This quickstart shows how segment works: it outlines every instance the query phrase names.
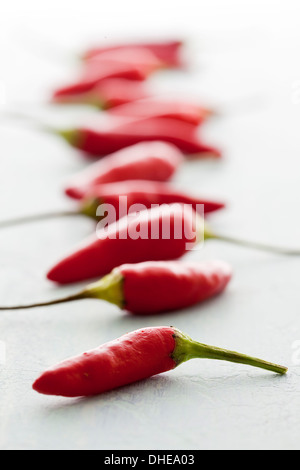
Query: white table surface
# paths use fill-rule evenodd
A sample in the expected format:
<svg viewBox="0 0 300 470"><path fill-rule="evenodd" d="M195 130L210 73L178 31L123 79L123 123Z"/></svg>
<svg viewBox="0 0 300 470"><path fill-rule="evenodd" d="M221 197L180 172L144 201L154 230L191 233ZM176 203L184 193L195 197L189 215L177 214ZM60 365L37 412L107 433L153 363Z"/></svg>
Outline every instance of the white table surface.
<svg viewBox="0 0 300 470"><path fill-rule="evenodd" d="M103 302L89 301L29 311L2 312L0 318L0 346L5 352L0 369L0 449L299 449L300 415L299 341L300 337L300 267L298 259L276 256L209 241L202 251L187 255L194 259L220 258L232 263L234 278L225 294L201 306L167 315L144 318L129 316ZM190 72L161 74L153 79L153 87L162 92L179 92L224 109L225 114L202 129L206 139L224 149L224 160L187 163L176 177L177 184L206 196L227 201L228 209L211 217L213 226L225 233L260 241L300 247L299 198L300 147L299 130L300 105L299 24L299 2L195 0L186 3L173 0L145 2L112 0L108 3L88 0L84 2L58 1L13 1L2 3L0 18L0 78L8 107L15 104L61 123L88 117L91 111L78 109L39 112L38 102L43 102L52 87L70 76L72 64L55 59L47 42L62 46L65 51L76 51L92 42L132 36L141 37L180 36L190 40L187 52L191 61ZM68 399L38 395L31 388L32 382L42 370L68 357L92 348L132 330L152 325L174 325L202 342L239 351L289 366L288 376L281 377L245 366L209 361L194 360L169 373L90 399ZM0 125L1 159L0 182L0 219L22 214L74 206L61 193L66 178L88 163L60 140L25 127L19 121L2 121ZM94 229L91 221L66 219L0 231L0 303L5 305L53 298L75 291L75 286L57 288L45 279L45 272L62 255ZM48 50L44 58L39 52Z"/></svg>

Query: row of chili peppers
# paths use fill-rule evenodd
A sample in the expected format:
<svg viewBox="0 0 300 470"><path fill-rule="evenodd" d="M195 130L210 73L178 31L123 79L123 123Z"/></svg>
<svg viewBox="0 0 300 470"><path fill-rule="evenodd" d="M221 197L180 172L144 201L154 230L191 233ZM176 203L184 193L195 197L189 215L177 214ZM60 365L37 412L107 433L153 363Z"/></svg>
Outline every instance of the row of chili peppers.
<svg viewBox="0 0 300 470"><path fill-rule="evenodd" d="M82 74L77 81L54 92L52 102L93 104L104 110L112 120L107 129L79 128L53 131L79 150L101 159L68 181L65 190L66 195L78 201L78 211L38 215L30 220L61 215L83 215L96 218L96 209L101 204L109 204L115 208L118 224L110 224L105 236L94 235L51 268L47 274L48 279L59 284L68 284L95 278L102 278L72 296L44 303L1 308L1 310L31 308L91 298L105 300L133 314L143 315L156 314L185 308L217 295L224 291L232 277L232 269L226 262L216 261L196 263L178 261L187 251L187 247L196 246L200 239L218 239L289 254L297 252L252 243L217 234L203 222L197 208L204 206L205 214L225 208L224 202L204 199L176 189L169 181L188 157L201 158L208 156L221 157L221 151L203 143L199 136L199 126L209 118L213 111L194 104L177 101L165 101L152 97L145 87L145 81L152 74L166 67L173 68L183 67L180 40L160 43L126 44L89 50L82 57ZM78 357L72 358L46 371L34 382L33 389L44 394L70 396L83 396L100 393L172 369L190 358L209 358L242 363L284 374L288 369L251 357L198 343L172 327L156 327L139 330ZM133 239L125 235L138 224L141 232L151 233L154 225L159 231L167 214L170 225L170 237L141 238ZM126 197L127 205L144 204L145 210L133 217L121 216L119 203L122 196ZM184 227L181 238L175 236L175 226ZM2 226L29 220L3 221Z"/></svg>

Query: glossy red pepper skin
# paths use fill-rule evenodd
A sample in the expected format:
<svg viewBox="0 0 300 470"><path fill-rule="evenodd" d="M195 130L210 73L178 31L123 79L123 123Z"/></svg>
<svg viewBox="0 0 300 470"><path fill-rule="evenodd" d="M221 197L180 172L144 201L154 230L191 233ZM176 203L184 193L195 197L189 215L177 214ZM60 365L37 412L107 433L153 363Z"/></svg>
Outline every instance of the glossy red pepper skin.
<svg viewBox="0 0 300 470"><path fill-rule="evenodd" d="M128 211L134 204L140 204L147 209L150 209L152 205L172 204L176 203L183 204L188 204L201 215L210 213L224 208L226 204L198 197L178 189L169 184L165 183L139 180L134 180L101 185L88 189L85 194L86 201L92 201L97 200L99 203L111 205L116 210L117 219L128 213Z"/></svg>
<svg viewBox="0 0 300 470"><path fill-rule="evenodd" d="M105 344L96 349L89 351L65 361L45 371L33 384L33 389L41 394L71 397L96 395L173 369L176 367L176 361L171 357L175 348L174 329L166 327L155 327L136 331L125 335L118 339Z"/></svg>
<svg viewBox="0 0 300 470"><path fill-rule="evenodd" d="M123 50L127 48L133 48L131 47L146 49L150 50L160 60L167 66L172 67L182 67L181 50L183 45L182 41L174 40L175 41L150 42L146 43L146 42L134 44L120 44L109 46L105 46L92 48L87 51L86 52L83 57L84 60L89 60L94 57L106 51L117 50L115 49Z"/></svg>
<svg viewBox="0 0 300 470"><path fill-rule="evenodd" d="M48 279L59 284L68 284L101 277L111 272L114 268L124 264L148 261L175 260L184 255L190 248L198 243L197 232L198 215L188 206L184 207L178 204L163 206L149 210L145 210L135 217L134 216L124 217L116 223L111 223L106 230L102 229L83 243L51 268L47 275ZM162 235L166 223L169 228L168 237ZM135 233L137 225L140 236L136 237ZM180 236L176 235L181 230Z"/></svg>
<svg viewBox="0 0 300 470"><path fill-rule="evenodd" d="M148 98L140 100L136 100L114 108L109 111L110 114L114 116L124 116L136 118L157 118L161 117L165 118L169 118L185 122L198 126L205 121L212 115L212 111L208 109L192 103L175 100L166 100L155 98Z"/></svg>
<svg viewBox="0 0 300 470"><path fill-rule="evenodd" d="M159 181L163 182L168 181L172 178L184 160L184 156L174 145L159 141L155 142L142 142L119 151L113 154L107 156L92 164L85 170L71 178L65 189L67 195L75 199L83 199L87 189L98 185L129 180L140 180Z"/></svg>
<svg viewBox="0 0 300 470"><path fill-rule="evenodd" d="M97 348L66 360L42 373L33 384L33 389L41 394L71 397L80 397L96 395L172 370L188 360L197 358L219 360L249 365L283 375L289 370L285 367L246 355L196 342L175 328L162 326L142 329L126 334L115 340L107 343Z"/></svg>
<svg viewBox="0 0 300 470"><path fill-rule="evenodd" d="M216 158L221 158L221 151L202 142L198 134L198 129L192 124L168 118L149 118L145 119L124 121L123 123L118 122L106 129L95 130L90 128L81 128L71 131L72 136L69 143L84 153L96 157L100 157L117 151L140 142L152 142L158 140L173 144L182 152L194 158L201 158L209 156Z"/></svg>
<svg viewBox="0 0 300 470"><path fill-rule="evenodd" d="M207 261L202 263L190 262L150 262L140 263L136 265L123 265L116 269L123 275L123 286L125 303L124 308L133 314L149 315L178 310L193 306L221 293L226 288L232 277L232 269L227 263L220 261Z"/></svg>
<svg viewBox="0 0 300 470"><path fill-rule="evenodd" d="M120 78L129 80L140 81L146 80L153 72L161 68L162 65L153 54L146 50L139 49L137 50L126 50L125 53L117 50L110 53L105 53L100 56L87 62L81 75L78 80L71 84L60 88L53 92L52 100L56 101L72 96L90 92L105 80L113 78Z"/></svg>

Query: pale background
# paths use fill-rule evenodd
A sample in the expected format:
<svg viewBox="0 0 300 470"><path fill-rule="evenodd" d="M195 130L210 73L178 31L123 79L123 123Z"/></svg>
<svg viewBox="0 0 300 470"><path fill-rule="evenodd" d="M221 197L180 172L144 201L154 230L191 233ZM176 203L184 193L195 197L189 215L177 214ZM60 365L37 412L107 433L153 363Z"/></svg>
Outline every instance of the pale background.
<svg viewBox="0 0 300 470"><path fill-rule="evenodd" d="M236 274L226 294L200 307L154 318L131 317L104 303L91 301L32 311L2 312L0 318L1 364L0 371L0 448L8 449L299 449L300 397L299 363L300 317L299 260L274 256L212 242L202 251L189 255L196 259L221 258L231 263ZM177 177L178 185L228 202L228 209L212 217L211 224L226 233L274 243L300 247L299 198L300 145L299 130L300 105L299 24L299 1L292 1L154 0L150 2L112 0L108 2L53 0L49 2L12 0L1 4L0 16L0 70L1 92L8 106L35 112L54 86L70 76L72 65L72 54L95 42L105 42L119 37L154 38L178 36L187 40L191 69L188 73L164 74L153 78L153 86L163 93L178 92L220 107L226 114L203 129L206 138L225 150L222 162L204 161L186 165ZM155 324L176 326L200 341L254 355L289 366L291 372L284 378L244 366L208 361L193 361L167 374L95 398L74 400L41 396L32 391L31 383L43 369L61 360L115 338L128 331ZM81 156L58 140L25 127L18 121L2 121L0 127L1 156L0 185L0 219L16 215L73 206L61 194L65 178L87 164ZM74 287L57 289L45 280L45 272L56 260L93 229L93 224L84 220L67 219L0 232L0 303L5 305L52 298L72 292ZM75 109L46 114L56 122L69 122L89 116L92 111ZM56 46L67 54L56 55Z"/></svg>

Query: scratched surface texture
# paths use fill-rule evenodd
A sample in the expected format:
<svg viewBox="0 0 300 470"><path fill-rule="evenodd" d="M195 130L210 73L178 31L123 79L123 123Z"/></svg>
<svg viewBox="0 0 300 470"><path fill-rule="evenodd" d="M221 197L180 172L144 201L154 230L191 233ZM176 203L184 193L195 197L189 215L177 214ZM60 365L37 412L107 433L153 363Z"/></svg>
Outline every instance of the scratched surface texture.
<svg viewBox="0 0 300 470"><path fill-rule="evenodd" d="M127 315L103 302L88 301L31 311L2 312L0 318L1 363L0 368L0 449L299 449L300 417L300 353L300 268L299 259L276 256L209 241L203 249L188 255L192 259L220 258L232 263L234 278L225 294L201 306L159 317L140 318ZM21 110L60 126L94 117L95 112L87 108L52 109L43 105L55 85L67 80L76 66L73 54L97 40L104 42L118 38L132 38L181 36L188 41L187 56L191 59L188 72L165 72L152 78L152 87L161 93L174 93L210 104L220 109L220 115L203 128L204 137L224 150L224 160L188 162L175 178L178 186L229 203L226 210L211 217L211 224L224 233L260 241L300 247L299 199L300 149L299 126L300 111L299 2L196 0L185 2L174 0L139 2L135 0L102 2L87 0L83 2L59 1L44 2L2 2L0 18L0 59L1 104L10 109ZM90 399L70 399L40 396L31 389L32 382L42 370L62 360L133 330L152 325L174 325L202 342L239 351L289 366L289 375L281 377L245 366L217 362L194 360L169 373ZM74 208L62 193L64 180L89 162L58 139L18 120L7 119L0 115L0 219L55 209ZM92 221L70 218L0 231L0 303L5 305L50 299L74 292L75 286L57 288L45 279L45 272L62 255L95 229Z"/></svg>

